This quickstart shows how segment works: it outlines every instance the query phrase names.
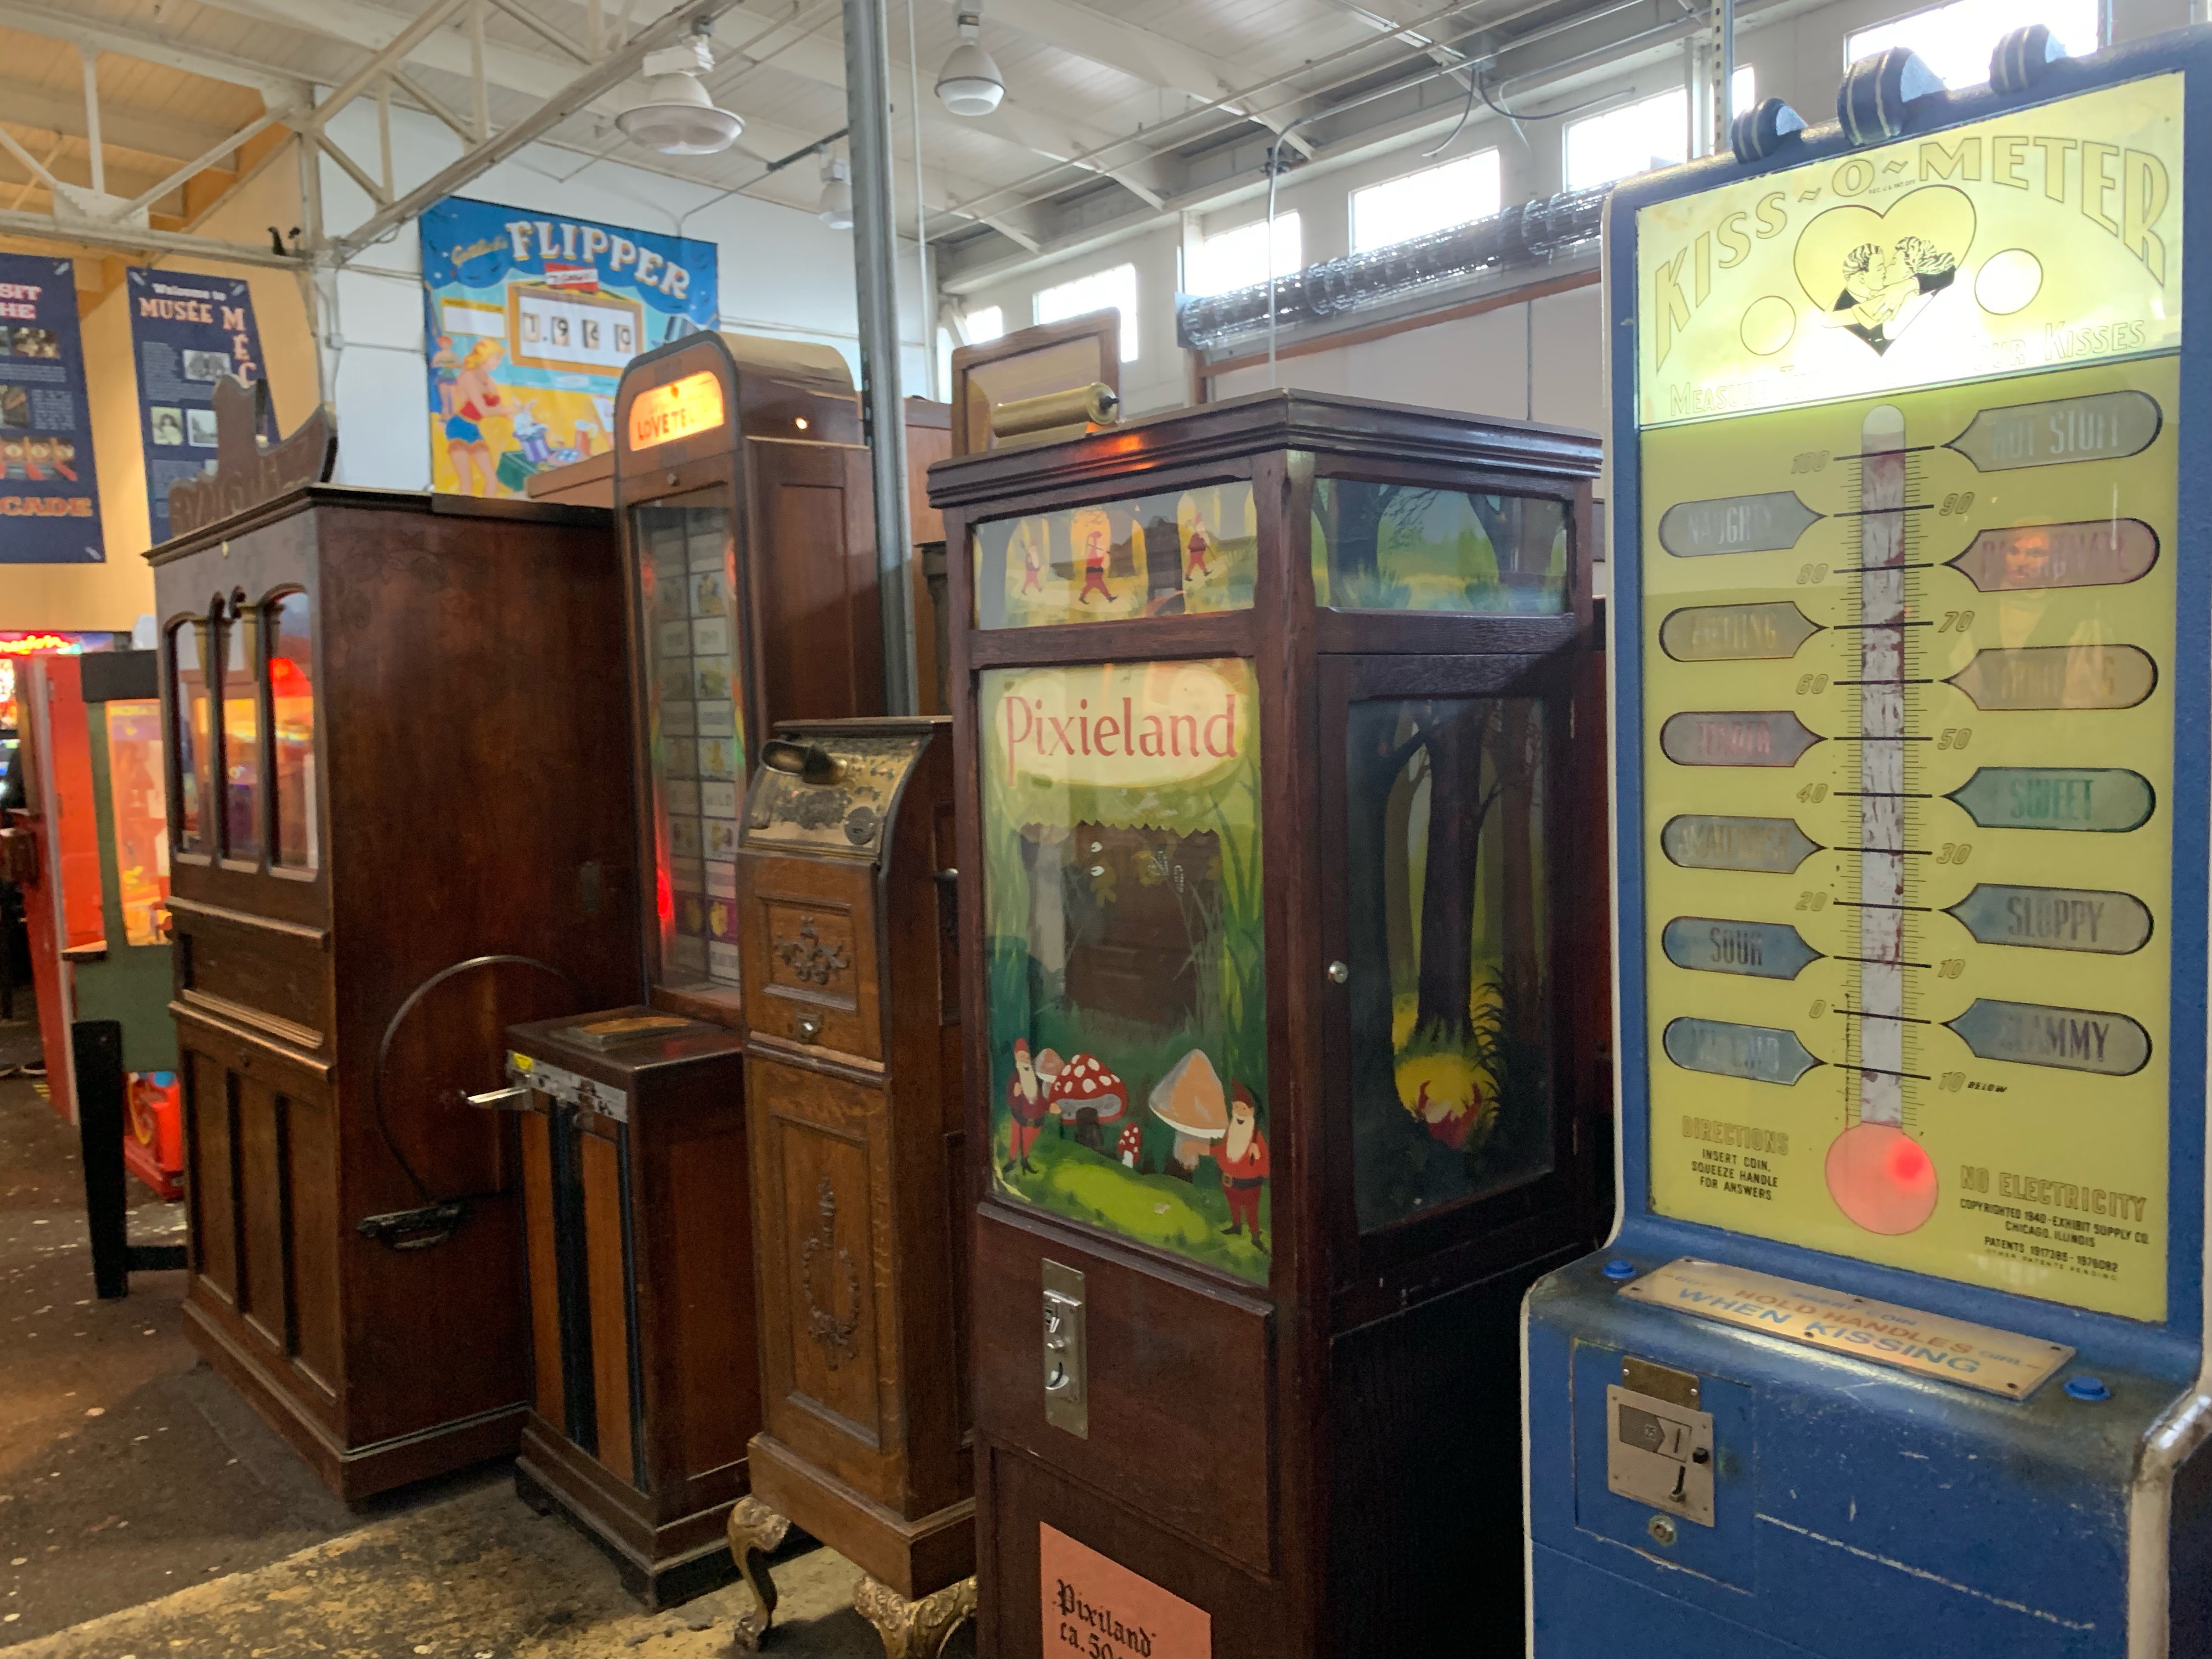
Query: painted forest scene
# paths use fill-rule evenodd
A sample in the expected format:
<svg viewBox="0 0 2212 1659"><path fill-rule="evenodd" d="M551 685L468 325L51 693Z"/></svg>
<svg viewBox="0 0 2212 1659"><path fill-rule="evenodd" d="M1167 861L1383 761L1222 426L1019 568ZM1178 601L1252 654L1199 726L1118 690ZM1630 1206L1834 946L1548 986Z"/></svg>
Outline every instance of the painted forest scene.
<svg viewBox="0 0 2212 1659"><path fill-rule="evenodd" d="M1249 608L1256 574L1256 514L1251 485L1242 480L978 524L972 537L978 625L986 628L1018 628Z"/></svg>
<svg viewBox="0 0 2212 1659"><path fill-rule="evenodd" d="M1316 604L1337 609L1542 614L1564 611L1568 593L1567 504L1553 499L1484 494L1356 479L1320 478L1314 483L1312 563Z"/></svg>
<svg viewBox="0 0 2212 1659"><path fill-rule="evenodd" d="M1249 664L1228 660L986 672L981 687L994 1180L1001 1194L1254 1281L1266 1282L1272 1253L1256 726Z"/></svg>
<svg viewBox="0 0 2212 1659"><path fill-rule="evenodd" d="M1350 925L1351 1063L1356 1212L1366 1232L1509 1188L1546 1174L1553 1166L1551 1009L1544 837L1546 736L1541 702L1522 698L1356 702L1350 708L1347 742L1347 910Z"/></svg>

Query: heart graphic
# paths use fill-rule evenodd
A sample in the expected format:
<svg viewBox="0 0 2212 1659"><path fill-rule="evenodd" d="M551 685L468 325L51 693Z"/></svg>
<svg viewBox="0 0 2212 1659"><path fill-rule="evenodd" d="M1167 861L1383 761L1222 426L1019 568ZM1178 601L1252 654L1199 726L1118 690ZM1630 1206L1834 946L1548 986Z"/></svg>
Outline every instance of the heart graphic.
<svg viewBox="0 0 2212 1659"><path fill-rule="evenodd" d="M1878 354L1885 353L1934 298L1954 283L1975 234L1976 216L1970 198L1954 186L1929 185L1911 191L1882 212L1858 204L1838 206L1819 214L1806 227L1795 246L1794 266L1801 284L1828 326L1848 329Z"/></svg>

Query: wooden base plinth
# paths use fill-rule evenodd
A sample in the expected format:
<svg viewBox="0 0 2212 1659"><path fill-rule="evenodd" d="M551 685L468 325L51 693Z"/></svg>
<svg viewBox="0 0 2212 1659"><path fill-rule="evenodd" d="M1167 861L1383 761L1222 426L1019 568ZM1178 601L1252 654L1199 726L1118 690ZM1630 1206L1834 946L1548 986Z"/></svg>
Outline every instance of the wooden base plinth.
<svg viewBox="0 0 2212 1659"><path fill-rule="evenodd" d="M919 1518L908 1519L802 1459L784 1443L763 1432L748 1443L748 1458L753 1497L851 1560L863 1571L905 1599L918 1600L975 1573L974 1501L971 1497Z"/></svg>
<svg viewBox="0 0 2212 1659"><path fill-rule="evenodd" d="M612 1560L626 1589L651 1610L689 1601L727 1582L738 1572L723 1534L732 1504L719 1504L665 1523L653 1520L650 1499L613 1475L532 1411L528 1415L514 1468L517 1494L542 1514L558 1509Z"/></svg>
<svg viewBox="0 0 2212 1659"><path fill-rule="evenodd" d="M344 1445L203 1310L188 1301L183 1310L185 1334L203 1358L307 1464L332 1492L349 1505L406 1485L515 1455L527 1407L520 1403L361 1447Z"/></svg>
<svg viewBox="0 0 2212 1659"><path fill-rule="evenodd" d="M973 1574L917 1598L908 1598L864 1572L854 1590L854 1607L877 1631L888 1659L939 1659L954 1630L975 1616L977 1583ZM729 1549L754 1595L755 1608L740 1616L733 1633L738 1651L757 1652L772 1621L779 1597L767 1561L790 1534L792 1521L750 1495L732 1508L728 1522ZM972 1537L972 1503L967 1526Z"/></svg>

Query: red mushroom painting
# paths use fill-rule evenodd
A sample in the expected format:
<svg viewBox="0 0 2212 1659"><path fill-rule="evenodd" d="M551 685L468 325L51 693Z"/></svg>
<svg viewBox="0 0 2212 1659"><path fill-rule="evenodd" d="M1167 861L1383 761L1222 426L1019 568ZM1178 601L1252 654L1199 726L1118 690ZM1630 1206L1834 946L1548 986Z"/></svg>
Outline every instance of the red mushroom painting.
<svg viewBox="0 0 2212 1659"><path fill-rule="evenodd" d="M1048 1098L1049 1109L1060 1117L1064 1129L1072 1121L1075 1139L1091 1151L1104 1153L1102 1126L1120 1121L1127 1112L1127 1090L1121 1080L1095 1055L1079 1053L1066 1063L1052 1083Z"/></svg>
<svg viewBox="0 0 2212 1659"><path fill-rule="evenodd" d="M1143 1148L1143 1129L1139 1122L1132 1121L1125 1124L1117 1142L1116 1152L1118 1161L1129 1169L1138 1169Z"/></svg>

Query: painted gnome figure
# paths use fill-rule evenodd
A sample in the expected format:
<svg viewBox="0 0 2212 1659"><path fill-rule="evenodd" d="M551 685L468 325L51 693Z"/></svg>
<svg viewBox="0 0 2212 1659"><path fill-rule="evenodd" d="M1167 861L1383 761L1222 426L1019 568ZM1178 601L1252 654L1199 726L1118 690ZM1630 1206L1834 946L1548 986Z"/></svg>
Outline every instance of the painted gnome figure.
<svg viewBox="0 0 2212 1659"><path fill-rule="evenodd" d="M1027 1154L1041 1132L1048 1112L1048 1087L1038 1075L1026 1040L1018 1039L1014 1045L1014 1074L1009 1084L1008 1097L1012 1120L1011 1127L1011 1156L1005 1167L1010 1175L1018 1164L1025 1171L1036 1172Z"/></svg>
<svg viewBox="0 0 2212 1659"><path fill-rule="evenodd" d="M1255 1103L1243 1084L1234 1085L1228 1131L1212 1152L1222 1171L1223 1189L1231 1221L1224 1231L1234 1236L1249 1225L1254 1245L1265 1249L1259 1214L1261 1197L1271 1170L1267 1139L1257 1126Z"/></svg>

